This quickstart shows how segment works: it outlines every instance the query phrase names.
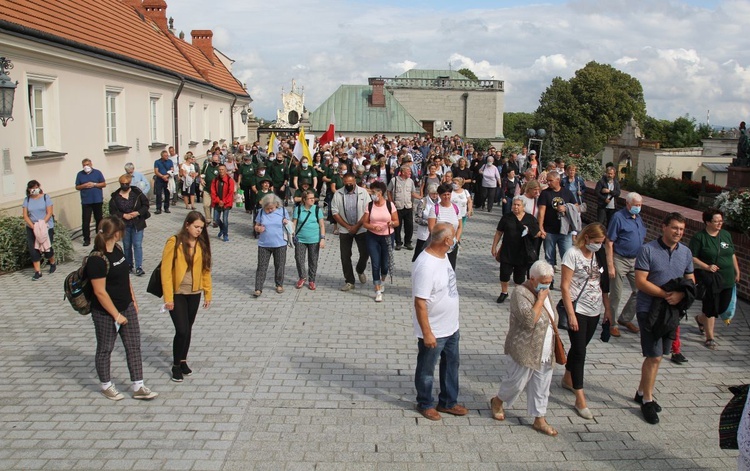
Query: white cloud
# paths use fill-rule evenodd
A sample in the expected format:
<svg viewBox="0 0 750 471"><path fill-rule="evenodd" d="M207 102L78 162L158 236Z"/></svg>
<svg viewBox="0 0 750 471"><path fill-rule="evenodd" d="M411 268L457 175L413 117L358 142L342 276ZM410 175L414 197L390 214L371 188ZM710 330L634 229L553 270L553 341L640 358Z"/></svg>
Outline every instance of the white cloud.
<svg viewBox="0 0 750 471"><path fill-rule="evenodd" d="M688 113L702 121L710 108L713 123L732 124L748 117L747 95L750 90L750 51L741 40L750 12L748 0L723 0L714 9L692 6L696 1L678 0L573 0L563 4L532 4L516 7L455 10L424 10L403 1L402 6L371 6L360 1L334 0L307 3L277 0L271 9L255 2L183 0L170 2L167 15L174 16L178 30L213 29L215 45L235 60L234 73L251 88L256 116L273 117L280 104L280 87L289 87L292 78L305 87L306 105L312 111L342 84L365 84L370 76L397 75L412 67L433 68L470 68L481 78L493 78L505 81L507 111L534 111L540 95L556 75L567 79L590 60L610 64L640 80L650 114L669 120Z"/></svg>

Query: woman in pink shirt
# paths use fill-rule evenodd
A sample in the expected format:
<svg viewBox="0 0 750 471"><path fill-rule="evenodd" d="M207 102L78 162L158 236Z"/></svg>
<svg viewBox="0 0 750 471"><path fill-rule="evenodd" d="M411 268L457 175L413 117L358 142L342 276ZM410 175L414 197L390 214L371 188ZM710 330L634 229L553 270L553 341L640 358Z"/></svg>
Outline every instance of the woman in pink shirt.
<svg viewBox="0 0 750 471"><path fill-rule="evenodd" d="M396 206L385 198L386 186L383 182L375 181L370 187L372 202L368 203L362 226L368 230L366 239L369 254L372 261L373 281L375 288L375 302L383 302L383 281L388 272L389 262L389 248L393 243L394 227L399 226L399 221Z"/></svg>

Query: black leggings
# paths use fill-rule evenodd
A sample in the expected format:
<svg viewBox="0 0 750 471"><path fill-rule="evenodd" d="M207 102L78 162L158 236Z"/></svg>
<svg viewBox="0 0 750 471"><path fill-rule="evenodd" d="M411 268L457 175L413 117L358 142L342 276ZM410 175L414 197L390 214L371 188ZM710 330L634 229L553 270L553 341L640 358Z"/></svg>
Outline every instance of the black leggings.
<svg viewBox="0 0 750 471"><path fill-rule="evenodd" d="M201 298L201 294L192 294L190 295L174 294L174 309L169 312L176 330L173 345L173 364L177 365L186 360L191 340L192 327L196 318Z"/></svg>
<svg viewBox="0 0 750 471"><path fill-rule="evenodd" d="M569 337L571 344L567 357L566 370L571 373L572 385L573 389L583 389L584 369L586 354L586 348L598 328L599 315L592 317L575 313L578 325L578 331L568 330Z"/></svg>

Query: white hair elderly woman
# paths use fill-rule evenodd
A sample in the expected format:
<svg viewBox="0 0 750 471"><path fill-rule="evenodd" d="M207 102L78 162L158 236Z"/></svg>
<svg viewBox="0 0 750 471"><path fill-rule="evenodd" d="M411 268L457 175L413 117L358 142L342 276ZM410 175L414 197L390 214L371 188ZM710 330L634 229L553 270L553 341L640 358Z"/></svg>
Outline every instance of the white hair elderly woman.
<svg viewBox="0 0 750 471"><path fill-rule="evenodd" d="M557 315L549 298L549 288L553 278L554 270L550 264L540 259L530 267L530 279L511 294L511 303L509 329L506 337L504 353L511 358L497 395L490 400L493 418L497 420L505 420L504 405L510 407L526 387L528 414L534 417L532 429L549 436L556 436L559 432L547 423L546 416L550 388L554 367L554 332L551 322L557 323Z"/></svg>
<svg viewBox="0 0 750 471"><path fill-rule="evenodd" d="M284 270L286 261L287 243L284 237L285 226L290 220L281 198L274 194L268 194L262 198L260 202L261 210L258 214L254 227L259 236L258 241L258 261L256 275L254 297L259 297L262 293L264 283L270 259L273 255L275 274L276 293L283 293Z"/></svg>

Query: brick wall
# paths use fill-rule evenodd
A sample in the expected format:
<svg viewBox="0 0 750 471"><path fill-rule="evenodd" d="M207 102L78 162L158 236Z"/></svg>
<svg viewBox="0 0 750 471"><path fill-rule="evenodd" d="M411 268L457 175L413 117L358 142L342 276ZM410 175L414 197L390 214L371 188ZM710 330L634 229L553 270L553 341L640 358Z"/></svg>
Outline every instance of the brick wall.
<svg viewBox="0 0 750 471"><path fill-rule="evenodd" d="M653 240L661 236L661 228L664 217L670 212L679 212L687 219L685 232L682 242L687 246L694 234L705 228L702 218L702 212L643 196L643 206L640 214L647 227L647 241ZM750 238L746 234L731 232L742 277L738 286L738 296L746 300L750 300ZM587 204L587 211L582 217L585 222L597 221L597 199L594 193L596 182L586 181L588 190L584 195L584 199ZM625 196L629 193L623 190L615 205L619 209L625 206Z"/></svg>

